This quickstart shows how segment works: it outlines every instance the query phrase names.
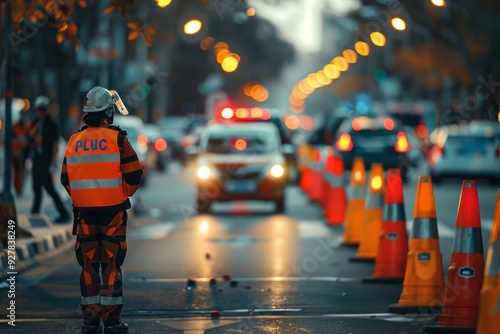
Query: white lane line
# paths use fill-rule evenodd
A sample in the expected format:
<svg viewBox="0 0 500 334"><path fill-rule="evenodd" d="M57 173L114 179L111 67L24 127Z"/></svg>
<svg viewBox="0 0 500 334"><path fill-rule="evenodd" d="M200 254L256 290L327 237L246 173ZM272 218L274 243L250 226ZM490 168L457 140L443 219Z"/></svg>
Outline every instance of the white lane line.
<svg viewBox="0 0 500 334"><path fill-rule="evenodd" d="M144 240L161 239L165 238L168 234L174 230L177 224L172 222L162 222L135 229L129 232L127 238L135 240Z"/></svg>
<svg viewBox="0 0 500 334"><path fill-rule="evenodd" d="M361 282L363 278L359 277L234 277L230 279L233 281L246 282L286 282L309 281L334 282ZM128 277L126 281L131 282L140 283L144 282L165 283L186 283L188 278L154 278L132 277ZM211 278L190 278L199 283L203 282L208 283ZM223 281L222 277L221 279L216 279L221 282Z"/></svg>

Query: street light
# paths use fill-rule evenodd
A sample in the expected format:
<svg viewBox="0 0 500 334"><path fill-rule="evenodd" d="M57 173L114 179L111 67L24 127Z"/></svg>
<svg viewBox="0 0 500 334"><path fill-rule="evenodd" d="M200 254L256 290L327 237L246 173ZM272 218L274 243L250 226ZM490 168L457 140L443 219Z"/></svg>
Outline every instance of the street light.
<svg viewBox="0 0 500 334"><path fill-rule="evenodd" d="M367 43L362 41L357 41L354 46L356 51L357 52L362 56L368 56L370 52L370 48L368 44Z"/></svg>
<svg viewBox="0 0 500 334"><path fill-rule="evenodd" d="M171 2L173 0L157 0L157 5L162 8L164 8L168 6Z"/></svg>
<svg viewBox="0 0 500 334"><path fill-rule="evenodd" d="M386 42L386 36L379 32L373 32L370 34L370 38L373 44L377 46L381 47L385 46Z"/></svg>
<svg viewBox="0 0 500 334"><path fill-rule="evenodd" d="M431 3L436 6L441 7L447 6L446 5L446 4L444 0L431 0Z"/></svg>
<svg viewBox="0 0 500 334"><path fill-rule="evenodd" d="M202 22L200 20L196 19L192 19L185 23L184 28L184 33L188 35L193 35L197 33L201 30L202 26Z"/></svg>
<svg viewBox="0 0 500 334"><path fill-rule="evenodd" d="M395 30L402 31L406 30L406 22L402 19L398 17L396 17L391 20L391 23Z"/></svg>

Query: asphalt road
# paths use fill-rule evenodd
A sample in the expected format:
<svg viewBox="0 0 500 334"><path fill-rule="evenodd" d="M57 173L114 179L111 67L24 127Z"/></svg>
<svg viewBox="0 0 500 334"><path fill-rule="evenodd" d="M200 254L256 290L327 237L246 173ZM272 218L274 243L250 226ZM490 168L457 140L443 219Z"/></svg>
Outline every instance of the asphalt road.
<svg viewBox="0 0 500 334"><path fill-rule="evenodd" d="M320 207L309 201L294 185L287 190L286 215L274 215L272 203L217 203L213 215L197 215L194 210L194 191L189 170L174 169L167 174L156 174L135 200L135 205L142 208L142 213L131 218L129 223L128 252L124 267L125 299L123 318L129 323L131 333L346 333L396 333L401 334L420 333L423 326L430 323L432 316L424 314L399 315L388 312L388 306L398 302L402 284L367 284L360 281L373 274L374 263L349 262L357 249L340 246L343 229L325 226ZM79 333L81 324L79 306L79 269L70 244L61 254L18 276L16 284L16 328L8 325L6 315L0 318L0 333ZM461 181L451 181L434 187L439 225L440 243L445 276L449 262L461 185ZM497 188L480 182L478 186L482 220L484 252L487 247ZM409 227L412 219L417 176L420 171L415 171L405 187L405 209ZM7 305L7 290L3 287L0 291L0 309L4 315ZM53 209L47 200L45 210L50 214Z"/></svg>

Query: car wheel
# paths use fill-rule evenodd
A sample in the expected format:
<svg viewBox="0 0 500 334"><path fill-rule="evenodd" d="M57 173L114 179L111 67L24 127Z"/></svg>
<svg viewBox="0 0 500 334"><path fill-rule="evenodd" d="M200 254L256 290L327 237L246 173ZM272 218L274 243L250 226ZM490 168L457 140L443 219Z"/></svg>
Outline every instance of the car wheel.
<svg viewBox="0 0 500 334"><path fill-rule="evenodd" d="M211 205L212 203L210 200L206 199L202 199L198 198L197 201L197 209L198 213L210 213L211 209Z"/></svg>
<svg viewBox="0 0 500 334"><path fill-rule="evenodd" d="M285 203L284 198L282 198L275 201L275 212L278 213L283 213L285 210Z"/></svg>

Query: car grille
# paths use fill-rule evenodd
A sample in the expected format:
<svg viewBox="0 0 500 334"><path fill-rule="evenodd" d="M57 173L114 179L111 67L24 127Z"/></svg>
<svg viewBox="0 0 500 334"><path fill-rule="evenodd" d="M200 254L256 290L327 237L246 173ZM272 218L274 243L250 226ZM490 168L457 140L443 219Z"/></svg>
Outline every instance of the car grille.
<svg viewBox="0 0 500 334"><path fill-rule="evenodd" d="M221 178L225 179L246 180L257 179L261 174L264 168L263 166L247 166L243 167L220 167L218 168Z"/></svg>

